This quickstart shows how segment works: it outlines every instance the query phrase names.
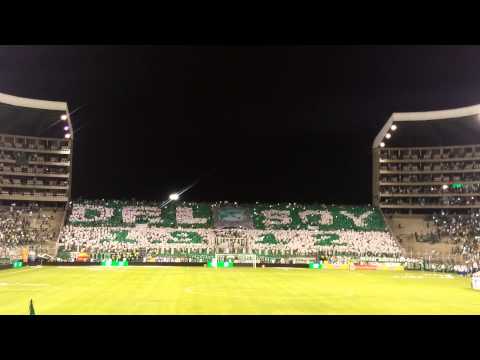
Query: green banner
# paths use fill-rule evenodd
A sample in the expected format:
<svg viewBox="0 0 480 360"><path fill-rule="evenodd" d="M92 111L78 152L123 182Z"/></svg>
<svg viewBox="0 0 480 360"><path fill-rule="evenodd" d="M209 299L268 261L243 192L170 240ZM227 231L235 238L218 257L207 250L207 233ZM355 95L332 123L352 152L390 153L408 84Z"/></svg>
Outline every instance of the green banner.
<svg viewBox="0 0 480 360"><path fill-rule="evenodd" d="M101 263L102 266L106 266L108 267L112 266L113 267L128 266L128 261L123 261L107 259L108 260L103 260Z"/></svg>
<svg viewBox="0 0 480 360"><path fill-rule="evenodd" d="M214 222L215 228L242 228L253 229L253 222L251 216L251 210L248 208L231 207L227 206L228 207L216 208L213 209Z"/></svg>
<svg viewBox="0 0 480 360"><path fill-rule="evenodd" d="M207 262L207 267L212 268L232 268L234 267L234 263L232 261L220 262L215 262L214 260L212 261Z"/></svg>
<svg viewBox="0 0 480 360"><path fill-rule="evenodd" d="M23 267L23 262L18 260L19 261L15 261L12 263L12 267L15 268L19 268Z"/></svg>

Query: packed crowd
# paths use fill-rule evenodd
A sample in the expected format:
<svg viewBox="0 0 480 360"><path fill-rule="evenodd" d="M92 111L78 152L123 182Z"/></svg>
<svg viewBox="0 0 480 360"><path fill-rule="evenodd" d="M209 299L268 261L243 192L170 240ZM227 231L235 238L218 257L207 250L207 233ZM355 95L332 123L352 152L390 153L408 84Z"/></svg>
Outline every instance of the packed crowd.
<svg viewBox="0 0 480 360"><path fill-rule="evenodd" d="M477 210L472 210L465 214L457 214L443 210L438 214L433 214L432 219L438 230L438 237L447 237L448 240L455 245L453 252L454 255L462 255L465 260L475 262L479 261L480 257L480 248L479 243L480 237L480 212Z"/></svg>
<svg viewBox="0 0 480 360"><path fill-rule="evenodd" d="M466 275L476 273L479 269L479 267L477 261L473 261L473 262L465 264L459 265L454 265L453 268L454 272L461 275L466 276Z"/></svg>
<svg viewBox="0 0 480 360"><path fill-rule="evenodd" d="M437 262L433 262L423 261L422 268L424 270L435 272L446 273L455 273L459 275L465 276L473 274L479 270L478 261L468 261L462 264L456 264L452 262L443 262L441 263Z"/></svg>
<svg viewBox="0 0 480 360"><path fill-rule="evenodd" d="M13 202L10 206L0 207L0 247L6 249L25 245L38 244L53 239L53 231L50 224L51 216L45 214L38 206L33 204L26 207L17 206Z"/></svg>
<svg viewBox="0 0 480 360"><path fill-rule="evenodd" d="M66 250L93 253L130 253L141 249L158 254L201 254L228 253L253 253L261 255L284 256L309 256L321 254L389 256L399 256L402 252L388 232L346 231L272 230L216 230L210 229L182 230L143 226L117 228L105 226L89 227L69 226L64 227L60 241Z"/></svg>
<svg viewBox="0 0 480 360"><path fill-rule="evenodd" d="M441 213L432 215L432 219L439 231L441 235L451 237L452 239L459 238L459 239L480 234L480 211L471 211L467 214L457 214L448 212L444 210Z"/></svg>
<svg viewBox="0 0 480 360"><path fill-rule="evenodd" d="M141 253L151 256L167 256L174 255L201 256L218 253L254 253L259 255L285 257L306 256L322 254L329 255L378 255L399 256L400 249L390 234L386 231L382 216L377 209L370 207L348 207L317 205L300 205L295 203L273 204L252 204L241 207L250 210L253 229L215 229L212 216L213 210L218 207L239 207L237 203L220 202L212 204L180 203L170 204L164 207L154 202L101 200L76 202L71 211L68 225L64 227L60 239L63 249L67 251L87 252L91 254L121 254L135 257Z"/></svg>
<svg viewBox="0 0 480 360"><path fill-rule="evenodd" d="M255 229L263 230L267 229L290 230L310 230L314 229L333 230L385 231L385 226L382 215L377 208L369 206L363 207L341 206L318 204L303 205L295 203L264 204L260 203L241 205L225 201L211 204L203 203L171 203L163 207L157 202L108 200L85 200L76 202L73 206L69 220L70 224L78 226L133 226L137 224L147 223L149 226L183 228L214 228L213 213L214 208L229 207L240 207L247 210Z"/></svg>
<svg viewBox="0 0 480 360"><path fill-rule="evenodd" d="M171 204L161 207L161 203L150 201L139 201L133 200L129 201L117 200L84 200L76 202L73 206L69 219L69 223L73 225L90 227L95 226L135 226L135 224L148 224L152 226L165 227L200 228L207 228L212 227L212 219L210 205L202 203L184 203L179 206L175 204Z"/></svg>

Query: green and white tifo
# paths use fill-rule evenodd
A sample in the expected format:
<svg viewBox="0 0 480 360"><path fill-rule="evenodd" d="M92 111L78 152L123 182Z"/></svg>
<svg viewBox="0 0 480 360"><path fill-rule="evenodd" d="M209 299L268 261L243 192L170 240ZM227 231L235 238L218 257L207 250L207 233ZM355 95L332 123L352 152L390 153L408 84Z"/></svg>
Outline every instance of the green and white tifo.
<svg viewBox="0 0 480 360"><path fill-rule="evenodd" d="M381 271L316 270L293 268L248 268L214 269L199 267L124 267L76 266L69 267L38 266L0 271L0 314L15 314L28 315L31 298L37 315L58 314L267 314L480 314L480 292L471 289L469 279L457 275L410 271L391 272Z"/></svg>

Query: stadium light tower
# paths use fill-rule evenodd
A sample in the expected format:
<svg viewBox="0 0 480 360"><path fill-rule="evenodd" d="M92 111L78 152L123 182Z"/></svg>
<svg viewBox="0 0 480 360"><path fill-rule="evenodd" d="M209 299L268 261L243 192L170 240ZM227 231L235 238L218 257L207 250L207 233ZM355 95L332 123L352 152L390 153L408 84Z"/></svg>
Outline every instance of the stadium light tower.
<svg viewBox="0 0 480 360"><path fill-rule="evenodd" d="M179 196L180 197L178 193L174 193L170 195L169 198L171 201L175 201L179 200Z"/></svg>
<svg viewBox="0 0 480 360"><path fill-rule="evenodd" d="M178 201L181 195L183 194L195 186L199 181L199 179L197 179L194 183L188 186L180 191L173 193L169 195L169 199L163 202L160 206L160 208L163 208L173 201Z"/></svg>

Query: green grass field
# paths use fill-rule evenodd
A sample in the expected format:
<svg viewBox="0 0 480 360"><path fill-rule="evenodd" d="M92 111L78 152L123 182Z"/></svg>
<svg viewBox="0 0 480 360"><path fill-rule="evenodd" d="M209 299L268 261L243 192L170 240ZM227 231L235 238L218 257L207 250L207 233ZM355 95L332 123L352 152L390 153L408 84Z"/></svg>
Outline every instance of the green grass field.
<svg viewBox="0 0 480 360"><path fill-rule="evenodd" d="M212 269L192 267L132 267L116 268L94 267L29 267L0 271L0 314L28 314L29 302L33 298L36 314L47 314L480 314L480 293L471 289L469 279L453 275L423 272L408 272L320 270L281 268L256 268Z"/></svg>

